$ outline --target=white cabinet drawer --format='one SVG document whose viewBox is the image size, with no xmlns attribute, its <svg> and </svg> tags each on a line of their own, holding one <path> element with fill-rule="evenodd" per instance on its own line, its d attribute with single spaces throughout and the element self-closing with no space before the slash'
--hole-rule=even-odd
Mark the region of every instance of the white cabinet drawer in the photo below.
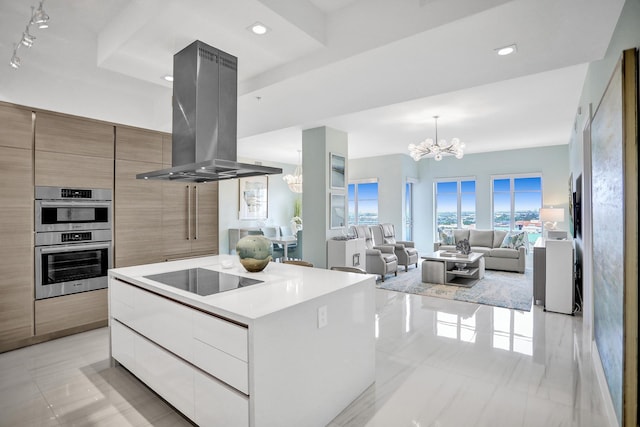
<svg viewBox="0 0 640 427">
<path fill-rule="evenodd" d="M 194 368 L 175 356 L 146 339 L 136 334 L 135 339 L 136 375 L 151 388 L 168 401 L 186 416 L 193 420 L 195 411 L 194 404 Z"/>
<path fill-rule="evenodd" d="M 194 364 L 215 377 L 248 395 L 249 394 L 248 371 L 248 366 L 247 362 L 241 360 L 205 343 L 198 340 L 194 340 Z"/>
<path fill-rule="evenodd" d="M 192 328 L 192 309 L 147 291 L 132 287 L 134 295 L 135 321 L 132 327 L 138 332 L 163 347 L 187 360 L 192 360 L 193 351 Z"/>
<path fill-rule="evenodd" d="M 249 398 L 200 372 L 194 371 L 195 395 L 195 423 L 200 426 L 226 426 L 243 427 L 249 425 Z"/>
<path fill-rule="evenodd" d="M 213 316 L 207 315 L 201 312 L 193 311 L 193 325 L 194 329 L 193 336 L 198 340 L 246 362 L 248 361 L 248 337 L 247 328 L 235 324 Z"/>
<path fill-rule="evenodd" d="M 133 303 L 134 288 L 117 280 L 111 279 L 109 282 L 109 294 L 110 316 L 119 320 L 123 323 L 131 326 L 134 320 L 135 313 Z"/>
<path fill-rule="evenodd" d="M 135 337 L 135 333 L 112 318 L 110 331 L 111 335 L 111 339 L 112 357 L 131 371 L 136 371 L 134 345 Z"/>
</svg>

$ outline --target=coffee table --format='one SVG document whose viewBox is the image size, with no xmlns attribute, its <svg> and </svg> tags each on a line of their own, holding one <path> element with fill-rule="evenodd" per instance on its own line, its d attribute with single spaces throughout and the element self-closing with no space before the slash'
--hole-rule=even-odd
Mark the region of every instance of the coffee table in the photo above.
<svg viewBox="0 0 640 427">
<path fill-rule="evenodd" d="M 471 287 L 484 277 L 485 265 L 485 261 L 482 253 L 471 253 L 466 256 L 461 256 L 458 254 L 452 254 L 445 251 L 439 251 L 422 256 L 423 261 L 422 266 L 422 282 L 434 283 L 467 287 Z"/>
</svg>

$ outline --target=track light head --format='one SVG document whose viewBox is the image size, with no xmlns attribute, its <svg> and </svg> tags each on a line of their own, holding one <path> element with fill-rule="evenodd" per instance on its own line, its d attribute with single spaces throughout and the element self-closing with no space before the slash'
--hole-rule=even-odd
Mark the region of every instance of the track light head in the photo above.
<svg viewBox="0 0 640 427">
<path fill-rule="evenodd" d="M 44 0 L 41 0 L 38 9 L 34 11 L 32 6 L 32 17 L 30 23 L 34 25 L 38 26 L 38 28 L 43 29 L 48 28 L 49 17 L 44 10 L 43 7 Z"/>
<path fill-rule="evenodd" d="M 34 41 L 35 41 L 36 37 L 30 34 L 29 31 L 29 26 L 27 26 L 21 40 L 21 44 L 29 48 L 32 46 Z"/>
</svg>

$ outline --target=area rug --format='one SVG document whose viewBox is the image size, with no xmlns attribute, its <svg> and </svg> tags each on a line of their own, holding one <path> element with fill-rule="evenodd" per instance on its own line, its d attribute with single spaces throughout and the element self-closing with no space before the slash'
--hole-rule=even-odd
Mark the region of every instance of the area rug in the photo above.
<svg viewBox="0 0 640 427">
<path fill-rule="evenodd" d="M 421 268 L 410 268 L 408 272 L 399 271 L 397 277 L 387 276 L 384 282 L 379 280 L 376 284 L 377 288 L 394 291 L 468 302 L 508 308 L 523 311 L 530 311 L 532 303 L 532 270 L 527 269 L 524 274 L 490 270 L 486 270 L 484 278 L 470 288 L 446 285 L 423 283 Z"/>
</svg>

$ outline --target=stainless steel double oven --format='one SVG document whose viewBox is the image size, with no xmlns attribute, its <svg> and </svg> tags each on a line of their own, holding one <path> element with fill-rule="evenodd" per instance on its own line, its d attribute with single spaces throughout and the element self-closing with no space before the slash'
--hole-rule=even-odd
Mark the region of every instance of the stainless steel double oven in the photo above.
<svg viewBox="0 0 640 427">
<path fill-rule="evenodd" d="M 112 191 L 107 189 L 62 188 L 56 187 L 36 187 L 35 214 L 35 299 L 41 299 L 104 288 L 108 287 L 107 270 L 112 267 L 112 232 L 111 228 L 112 206 Z"/>
</svg>

